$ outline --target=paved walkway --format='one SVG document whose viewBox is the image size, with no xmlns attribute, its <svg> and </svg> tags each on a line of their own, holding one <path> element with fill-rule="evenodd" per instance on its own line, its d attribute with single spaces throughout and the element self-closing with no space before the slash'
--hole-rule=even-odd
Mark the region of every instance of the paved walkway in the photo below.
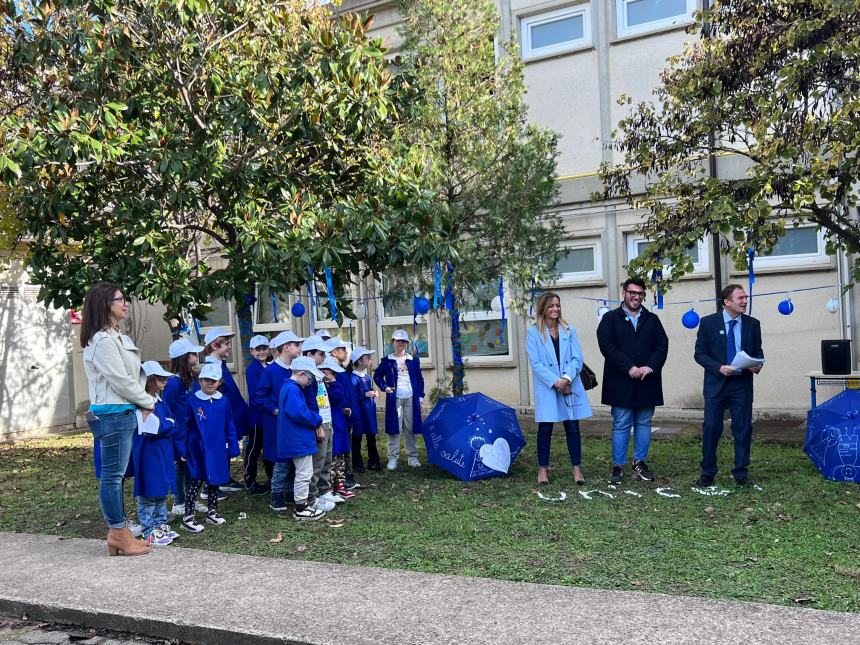
<svg viewBox="0 0 860 645">
<path fill-rule="evenodd" d="M 419 644 L 584 643 L 708 644 L 742 641 L 746 644 L 785 643 L 823 644 L 860 642 L 860 615 L 806 609 L 632 592 L 605 591 L 255 557 L 169 547 L 140 558 L 108 557 L 102 541 L 0 532 L 0 613 L 136 633 L 209 645 L 245 643 Z"/>
</svg>

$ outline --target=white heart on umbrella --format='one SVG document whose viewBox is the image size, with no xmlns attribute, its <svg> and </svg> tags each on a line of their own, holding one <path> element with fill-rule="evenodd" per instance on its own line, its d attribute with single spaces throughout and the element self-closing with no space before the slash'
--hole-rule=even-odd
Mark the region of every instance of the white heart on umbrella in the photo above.
<svg viewBox="0 0 860 645">
<path fill-rule="evenodd" d="M 482 445 L 479 452 L 480 460 L 488 467 L 497 471 L 507 473 L 511 463 L 511 454 L 510 447 L 506 439 L 502 438 L 497 438 L 494 443 Z"/>
</svg>

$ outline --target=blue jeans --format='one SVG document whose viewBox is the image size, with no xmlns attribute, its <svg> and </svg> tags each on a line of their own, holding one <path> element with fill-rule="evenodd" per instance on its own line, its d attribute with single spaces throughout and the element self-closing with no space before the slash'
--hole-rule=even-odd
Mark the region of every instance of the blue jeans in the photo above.
<svg viewBox="0 0 860 645">
<path fill-rule="evenodd" d="M 613 405 L 611 412 L 613 420 L 612 441 L 613 465 L 624 466 L 627 462 L 627 456 L 631 427 L 634 427 L 634 444 L 633 457 L 634 461 L 646 460 L 648 454 L 651 436 L 651 422 L 655 408 L 651 407 L 626 408 Z"/>
<path fill-rule="evenodd" d="M 167 523 L 167 518 L 166 497 L 148 497 L 138 496 L 138 519 L 143 528 L 142 536 L 145 538 L 159 525 Z"/>
<path fill-rule="evenodd" d="M 126 519 L 122 483 L 130 458 L 134 433 L 137 428 L 137 421 L 133 410 L 116 414 L 104 414 L 88 422 L 94 438 L 100 441 L 101 475 L 99 482 L 99 500 L 104 519 L 112 530 L 126 527 Z"/>
<path fill-rule="evenodd" d="M 579 424 L 578 420 L 567 420 L 563 422 L 571 464 L 578 467 L 581 463 L 581 440 Z M 537 448 L 538 458 L 538 466 L 542 468 L 549 467 L 550 452 L 553 423 L 549 422 L 540 422 L 538 425 Z"/>
<path fill-rule="evenodd" d="M 295 466 L 292 460 L 285 462 L 275 462 L 273 468 L 271 479 L 271 492 L 292 495 L 294 490 L 295 470 Z"/>
</svg>

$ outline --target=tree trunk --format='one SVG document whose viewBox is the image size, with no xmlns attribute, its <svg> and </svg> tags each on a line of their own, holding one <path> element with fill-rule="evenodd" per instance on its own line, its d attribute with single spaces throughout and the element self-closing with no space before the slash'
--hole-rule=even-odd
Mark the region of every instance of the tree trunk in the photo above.
<svg viewBox="0 0 860 645">
<path fill-rule="evenodd" d="M 459 311 L 456 307 L 450 310 L 451 320 L 451 336 L 453 361 L 452 374 L 452 396 L 461 396 L 464 394 L 465 384 L 464 378 L 465 368 L 462 356 L 462 343 L 460 333 Z"/>
</svg>

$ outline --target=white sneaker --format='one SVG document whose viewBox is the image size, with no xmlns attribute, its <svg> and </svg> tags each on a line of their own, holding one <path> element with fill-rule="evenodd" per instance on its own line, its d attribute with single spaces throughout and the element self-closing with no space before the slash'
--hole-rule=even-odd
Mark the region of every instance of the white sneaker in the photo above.
<svg viewBox="0 0 860 645">
<path fill-rule="evenodd" d="M 217 525 L 221 525 L 226 523 L 226 519 L 215 511 L 213 511 L 208 513 L 205 520 L 207 524 Z"/>
<path fill-rule="evenodd" d="M 143 531 L 142 525 L 129 521 L 128 523 L 128 527 L 133 537 L 136 538 L 140 537 Z"/>
<path fill-rule="evenodd" d="M 409 457 L 408 460 L 408 465 L 411 467 L 416 468 L 421 467 L 421 464 L 419 460 L 415 457 Z"/>
<path fill-rule="evenodd" d="M 322 495 L 321 495 L 319 499 L 325 500 L 329 502 L 332 502 L 336 504 L 343 503 L 346 501 L 343 497 L 331 492 L 328 492 Z"/>
<path fill-rule="evenodd" d="M 313 507 L 320 510 L 324 512 L 328 512 L 332 510 L 336 507 L 336 503 L 326 500 L 321 497 L 316 500 Z"/>
<path fill-rule="evenodd" d="M 311 506 L 307 506 L 306 508 L 300 511 L 296 509 L 293 514 L 294 519 L 298 521 L 315 521 L 323 518 L 327 514 L 318 508 Z"/>
<path fill-rule="evenodd" d="M 390 472 L 396 470 L 397 466 L 397 460 L 396 458 L 392 458 L 388 460 L 387 468 Z"/>
<path fill-rule="evenodd" d="M 172 517 L 180 517 L 184 516 L 185 512 L 185 504 L 177 504 L 175 503 L 172 507 L 169 516 Z"/>
<path fill-rule="evenodd" d="M 185 516 L 182 521 L 181 527 L 189 532 L 197 534 L 203 531 L 205 527 L 201 525 L 196 523 L 195 517 L 192 515 L 190 516 Z"/>
<path fill-rule="evenodd" d="M 200 512 L 207 513 L 208 511 L 208 506 L 198 501 L 196 502 L 195 503 L 195 510 L 196 512 Z"/>
</svg>

